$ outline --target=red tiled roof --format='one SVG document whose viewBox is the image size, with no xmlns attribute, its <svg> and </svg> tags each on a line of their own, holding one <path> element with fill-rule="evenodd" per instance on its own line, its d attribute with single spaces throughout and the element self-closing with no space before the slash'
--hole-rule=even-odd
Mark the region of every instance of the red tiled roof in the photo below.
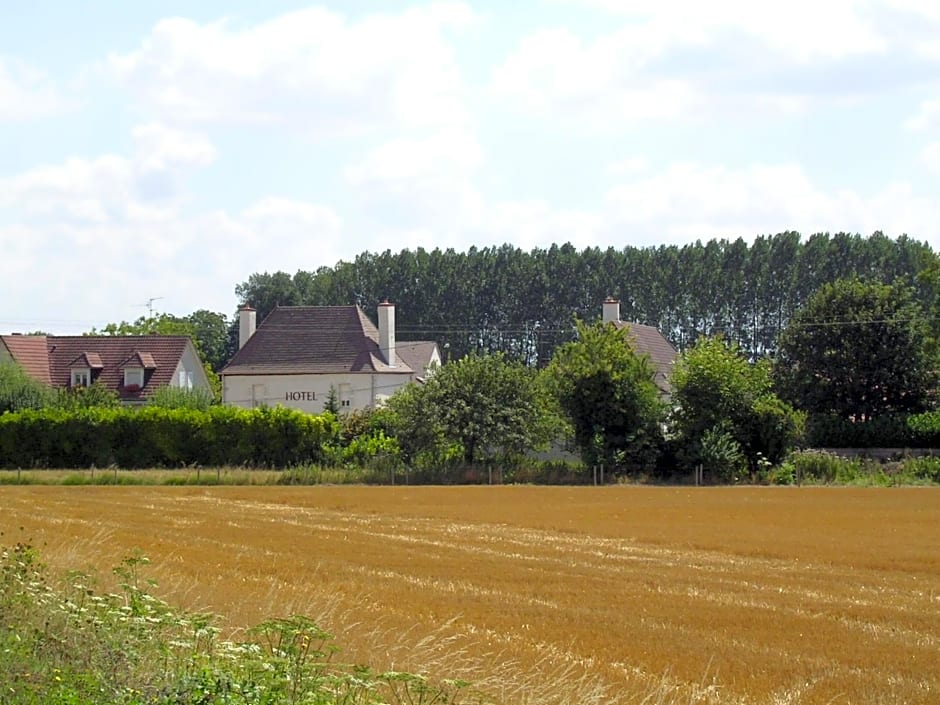
<svg viewBox="0 0 940 705">
<path fill-rule="evenodd" d="M 619 328 L 625 328 L 633 340 L 637 353 L 648 354 L 655 371 L 655 381 L 658 387 L 664 391 L 670 391 L 668 379 L 677 356 L 677 351 L 656 327 L 640 324 L 620 321 L 615 324 Z"/>
<path fill-rule="evenodd" d="M 2 337 L 3 342 L 14 359 L 29 376 L 46 384 L 51 384 L 48 352 L 46 336 L 7 335 Z"/>
<path fill-rule="evenodd" d="M 68 388 L 71 382 L 71 369 L 85 367 L 93 369 L 93 379 L 123 396 L 136 399 L 149 396 L 156 387 L 169 385 L 185 351 L 191 340 L 185 336 L 150 335 L 146 336 L 3 336 L 3 340 L 13 357 L 31 376 L 55 387 Z M 145 384 L 139 392 L 123 394 L 124 367 L 141 366 L 146 369 Z M 134 360 L 137 364 L 124 364 Z"/>
<path fill-rule="evenodd" d="M 256 331 L 222 371 L 221 375 L 366 373 L 379 372 L 411 374 L 412 370 L 398 354 L 396 367 L 390 367 L 385 363 L 378 345 L 378 329 L 358 306 L 294 306 L 275 308 L 258 327 Z"/>
</svg>

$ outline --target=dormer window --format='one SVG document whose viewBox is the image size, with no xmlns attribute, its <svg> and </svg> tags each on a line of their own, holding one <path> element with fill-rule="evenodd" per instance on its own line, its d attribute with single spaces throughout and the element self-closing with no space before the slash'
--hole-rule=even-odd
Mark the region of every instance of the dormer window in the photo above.
<svg viewBox="0 0 940 705">
<path fill-rule="evenodd" d="M 134 386 L 139 388 L 144 386 L 144 369 L 137 367 L 128 367 L 124 369 L 124 388 Z"/>
<path fill-rule="evenodd" d="M 72 388 L 85 387 L 89 387 L 91 383 L 91 372 L 90 368 L 73 368 L 71 371 L 71 377 L 70 384 Z"/>
<path fill-rule="evenodd" d="M 157 366 L 151 353 L 147 352 L 135 351 L 132 355 L 121 363 L 119 367 L 123 374 L 123 389 L 125 393 L 133 393 L 141 391 L 149 381 L 148 377 Z"/>
</svg>

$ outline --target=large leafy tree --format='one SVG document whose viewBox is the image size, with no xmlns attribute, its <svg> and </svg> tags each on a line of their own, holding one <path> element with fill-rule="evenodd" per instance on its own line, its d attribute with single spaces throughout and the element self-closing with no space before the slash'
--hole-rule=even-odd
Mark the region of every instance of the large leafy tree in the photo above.
<svg viewBox="0 0 940 705">
<path fill-rule="evenodd" d="M 573 429 L 575 441 L 586 464 L 591 465 L 603 463 L 609 468 L 622 467 L 634 451 L 655 449 L 659 435 L 659 424 L 662 408 L 659 391 L 654 382 L 654 370 L 647 357 L 636 352 L 626 329 L 603 323 L 589 325 L 577 322 L 577 340 L 561 345 L 556 351 L 544 374 L 562 412 Z"/>
<path fill-rule="evenodd" d="M 681 459 L 690 464 L 705 463 L 714 458 L 715 450 L 723 443 L 747 463 L 751 471 L 757 470 L 761 458 L 773 463 L 780 461 L 797 438 L 802 425 L 801 417 L 774 394 L 770 364 L 766 359 L 751 363 L 737 344 L 719 336 L 711 338 L 702 338 L 692 347 L 681 354 L 671 375 L 674 407 L 671 418 L 672 430 L 679 442 Z M 710 468 L 720 474 L 734 472 L 733 467 Z"/>
<path fill-rule="evenodd" d="M 912 289 L 898 281 L 891 285 L 851 278 L 823 285 L 793 317 L 781 337 L 775 371 L 781 395 L 797 407 L 813 413 L 832 414 L 848 419 L 867 419 L 887 413 L 917 411 L 927 408 L 931 393 L 937 384 L 936 361 L 930 341 L 930 327 L 921 307 L 915 300 Z"/>
<path fill-rule="evenodd" d="M 459 446 L 464 462 L 513 461 L 528 452 L 544 445 L 550 440 L 552 429 L 535 371 L 498 354 L 491 355 L 468 355 L 437 370 L 424 385 L 410 385 L 389 400 L 389 408 L 398 418 L 397 424 L 404 437 L 403 444 L 412 454 L 440 443 Z"/>
</svg>

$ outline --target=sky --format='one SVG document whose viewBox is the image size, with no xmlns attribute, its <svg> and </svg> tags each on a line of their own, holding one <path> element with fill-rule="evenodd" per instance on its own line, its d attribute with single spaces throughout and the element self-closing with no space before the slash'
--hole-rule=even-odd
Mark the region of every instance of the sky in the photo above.
<svg viewBox="0 0 940 705">
<path fill-rule="evenodd" d="M 33 0 L 0 11 L 0 331 L 72 334 L 154 312 L 184 315 L 203 308 L 233 316 L 239 302 L 234 288 L 255 272 L 314 270 L 370 252 L 514 244 L 525 250 L 569 242 L 578 247 L 642 247 L 797 231 L 905 234 L 940 250 L 940 4 L 934 0 L 655 0 L 321 1 L 179 0 Z"/>
</svg>

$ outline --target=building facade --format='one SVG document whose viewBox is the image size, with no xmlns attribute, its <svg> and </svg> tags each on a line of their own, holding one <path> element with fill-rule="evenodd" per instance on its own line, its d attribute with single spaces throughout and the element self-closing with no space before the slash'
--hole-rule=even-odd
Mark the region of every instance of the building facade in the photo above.
<svg viewBox="0 0 940 705">
<path fill-rule="evenodd" d="M 248 306 L 239 311 L 239 350 L 222 372 L 223 403 L 247 408 L 277 404 L 311 413 L 322 413 L 333 390 L 341 412 L 379 406 L 398 389 L 412 382 L 420 382 L 442 362 L 437 345 L 428 341 L 398 342 L 395 333 L 395 305 L 384 301 L 377 310 L 378 327 L 356 306 L 311 306 L 277 307 L 256 328 L 256 312 Z"/>
</svg>

